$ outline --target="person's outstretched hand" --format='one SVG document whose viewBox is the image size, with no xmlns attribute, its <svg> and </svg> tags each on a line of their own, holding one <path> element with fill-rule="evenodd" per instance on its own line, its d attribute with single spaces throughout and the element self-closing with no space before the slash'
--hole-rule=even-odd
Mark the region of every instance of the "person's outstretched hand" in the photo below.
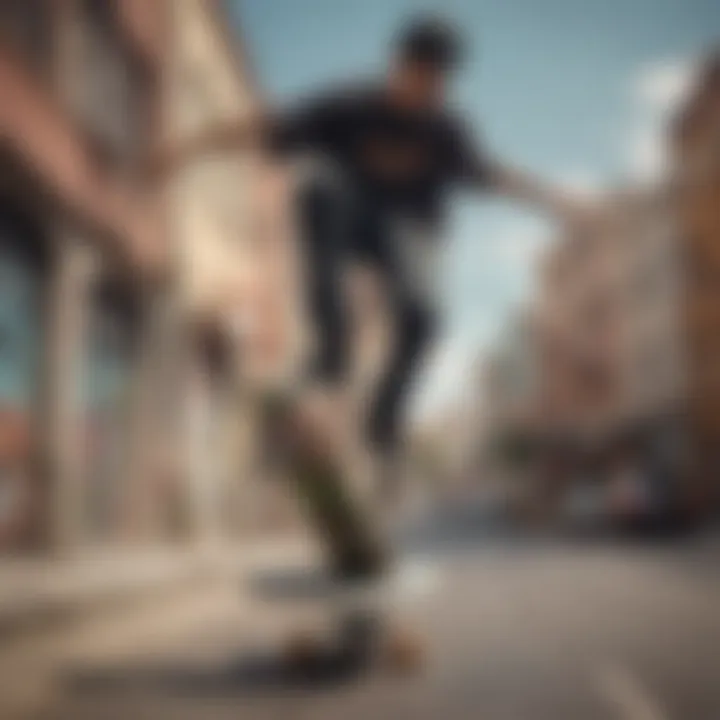
<svg viewBox="0 0 720 720">
<path fill-rule="evenodd" d="M 557 208 L 556 215 L 558 220 L 563 226 L 572 231 L 581 232 L 596 227 L 601 217 L 601 211 L 600 206 L 597 200 L 592 198 L 567 195 L 561 198 Z"/>
</svg>

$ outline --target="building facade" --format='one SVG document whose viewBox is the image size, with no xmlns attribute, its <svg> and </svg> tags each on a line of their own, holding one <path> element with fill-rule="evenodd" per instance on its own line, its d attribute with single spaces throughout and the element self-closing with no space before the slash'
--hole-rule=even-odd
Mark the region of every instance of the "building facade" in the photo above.
<svg viewBox="0 0 720 720">
<path fill-rule="evenodd" d="M 669 130 L 668 137 L 673 163 L 667 187 L 645 190 L 631 188 L 609 195 L 597 227 L 580 238 L 565 237 L 552 244 L 544 263 L 540 297 L 543 390 L 542 409 L 550 434 L 559 439 L 553 457 L 574 460 L 563 464 L 571 479 L 588 471 L 602 478 L 641 477 L 664 510 L 691 521 L 717 512 L 720 490 L 716 482 L 720 433 L 720 399 L 717 366 L 720 317 L 717 275 L 720 241 L 719 187 L 720 64 L 715 56 L 702 67 L 695 90 Z"/>
<path fill-rule="evenodd" d="M 249 149 L 195 159 L 177 172 L 166 187 L 169 221 L 176 244 L 172 262 L 174 281 L 174 311 L 180 325 L 185 391 L 181 395 L 183 406 L 173 415 L 183 423 L 180 433 L 185 440 L 177 472 L 184 474 L 191 499 L 189 524 L 192 534 L 202 539 L 215 539 L 243 531 L 260 521 L 260 516 L 276 513 L 281 502 L 275 485 L 261 481 L 257 461 L 260 433 L 257 399 L 260 386 L 285 370 L 296 325 L 293 320 L 295 277 L 291 238 L 291 219 L 287 211 L 288 179 L 255 150 Z M 240 121 L 255 111 L 262 99 L 244 48 L 229 23 L 220 3 L 197 0 L 179 0 L 172 5 L 165 103 L 165 136 L 174 144 L 227 122 Z"/>
<path fill-rule="evenodd" d="M 682 244 L 683 288 L 682 329 L 687 362 L 686 412 L 692 483 L 692 501 L 700 513 L 706 507 L 716 511 L 720 505 L 720 490 L 717 479 L 720 466 L 720 375 L 718 370 L 720 358 L 720 197 L 720 52 L 716 49 L 701 66 L 696 85 L 687 102 L 676 118 L 670 138 L 676 183 L 674 206 Z"/>
<path fill-rule="evenodd" d="M 550 472 L 562 478 L 561 484 L 584 480 L 606 481 L 629 469 L 648 473 L 662 447 L 668 448 L 668 434 L 679 435 L 686 374 L 681 321 L 683 280 L 680 240 L 667 198 L 654 191 L 618 191 L 608 195 L 594 228 L 586 228 L 581 236 L 564 237 L 551 246 L 544 263 L 540 297 L 538 303 L 540 322 L 541 391 L 539 412 L 544 419 L 544 440 Z"/>
<path fill-rule="evenodd" d="M 164 271 L 167 248 L 155 192 L 147 176 L 145 159 L 156 139 L 165 23 L 163 2 L 67 0 L 6 1 L 0 8 L 0 147 L 0 405 L 0 550 L 64 549 L 88 542 L 108 543 L 127 535 L 132 522 L 136 472 L 136 380 L 145 350 L 145 327 L 155 288 Z"/>
</svg>

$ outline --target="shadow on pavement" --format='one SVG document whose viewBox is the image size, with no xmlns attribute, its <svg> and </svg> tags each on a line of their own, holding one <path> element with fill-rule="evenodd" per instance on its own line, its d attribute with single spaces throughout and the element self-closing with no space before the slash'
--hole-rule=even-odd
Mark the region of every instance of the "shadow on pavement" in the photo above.
<svg viewBox="0 0 720 720">
<path fill-rule="evenodd" d="M 374 585 L 382 584 L 383 575 L 373 578 L 346 580 L 341 580 L 333 576 L 321 567 L 301 567 L 292 566 L 255 571 L 243 583 L 253 596 L 265 601 L 306 601 L 327 599 L 365 589 Z"/>
<path fill-rule="evenodd" d="M 65 678 L 64 689 L 71 697 L 100 698 L 110 702 L 114 698 L 139 697 L 173 697 L 186 700 L 228 699 L 242 697 L 269 697 L 276 698 L 284 693 L 325 692 L 336 690 L 362 679 L 369 668 L 364 659 L 329 647 L 323 652 L 317 652 L 299 662 L 259 653 L 249 654 L 229 663 L 213 667 L 188 665 L 140 667 L 134 663 L 130 666 L 72 672 Z"/>
</svg>

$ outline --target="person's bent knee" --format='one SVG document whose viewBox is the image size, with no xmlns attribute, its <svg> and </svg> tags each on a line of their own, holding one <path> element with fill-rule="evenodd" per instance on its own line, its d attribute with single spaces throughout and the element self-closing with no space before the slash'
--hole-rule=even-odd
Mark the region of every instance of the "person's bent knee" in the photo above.
<svg viewBox="0 0 720 720">
<path fill-rule="evenodd" d="M 406 351 L 417 352 L 426 347 L 435 335 L 437 324 L 436 312 L 426 305 L 419 303 L 407 305 L 402 311 L 398 320 L 399 324 L 398 333 L 400 344 Z"/>
<path fill-rule="evenodd" d="M 333 163 L 319 159 L 309 159 L 300 164 L 296 188 L 296 196 L 301 208 L 332 208 L 337 210 L 345 205 L 348 196 L 347 185 L 340 170 Z"/>
</svg>

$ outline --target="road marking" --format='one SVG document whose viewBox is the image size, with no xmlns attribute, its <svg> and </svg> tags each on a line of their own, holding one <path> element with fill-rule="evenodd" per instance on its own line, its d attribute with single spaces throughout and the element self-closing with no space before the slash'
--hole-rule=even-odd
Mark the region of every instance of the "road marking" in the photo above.
<svg viewBox="0 0 720 720">
<path fill-rule="evenodd" d="M 628 668 L 613 664 L 601 668 L 596 675 L 597 688 L 604 700 L 613 706 L 618 712 L 621 720 L 669 720 L 669 715 L 662 709 L 658 700 L 652 694 Z"/>
</svg>

